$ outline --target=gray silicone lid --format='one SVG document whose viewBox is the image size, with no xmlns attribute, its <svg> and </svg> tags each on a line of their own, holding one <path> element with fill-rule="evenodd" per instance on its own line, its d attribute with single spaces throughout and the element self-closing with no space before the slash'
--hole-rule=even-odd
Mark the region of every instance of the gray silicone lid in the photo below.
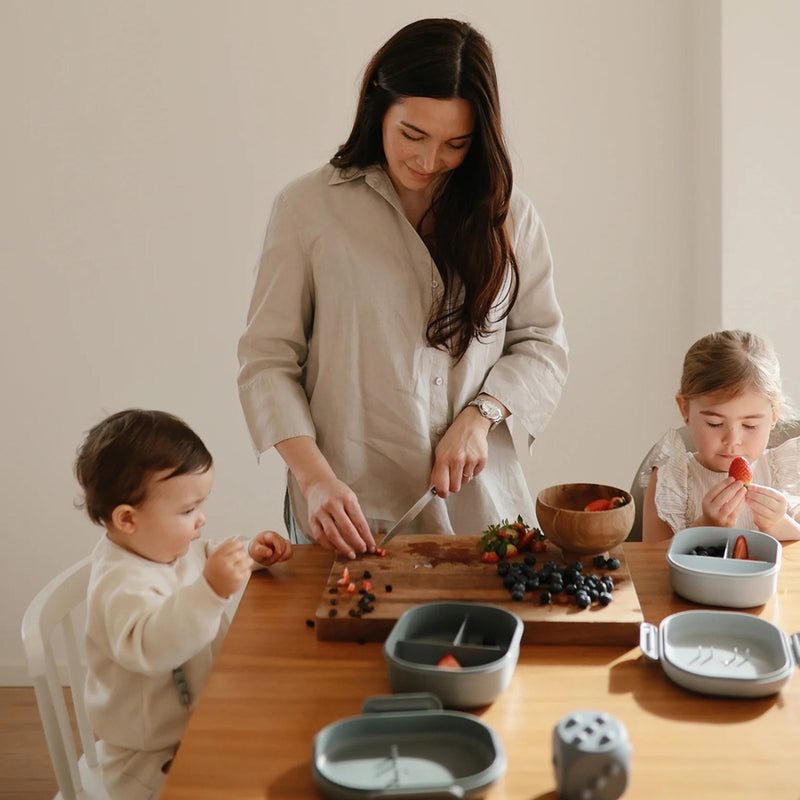
<svg viewBox="0 0 800 800">
<path fill-rule="evenodd" d="M 439 699 L 427 693 L 384 696 L 372 698 L 365 703 L 362 715 L 335 722 L 320 731 L 313 741 L 313 774 L 316 785 L 325 796 L 334 800 L 425 798 L 429 800 L 451 798 L 475 799 L 484 797 L 490 786 L 504 774 L 506 763 L 500 740 L 493 730 L 476 717 L 461 712 L 443 711 Z"/>
</svg>

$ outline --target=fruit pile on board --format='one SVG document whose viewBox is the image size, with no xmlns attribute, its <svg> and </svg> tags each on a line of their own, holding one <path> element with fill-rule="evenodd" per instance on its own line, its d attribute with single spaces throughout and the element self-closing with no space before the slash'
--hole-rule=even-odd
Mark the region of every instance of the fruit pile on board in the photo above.
<svg viewBox="0 0 800 800">
<path fill-rule="evenodd" d="M 581 609 L 587 609 L 595 603 L 605 606 L 611 603 L 614 586 L 613 578 L 609 574 L 585 573 L 582 562 L 577 561 L 563 568 L 553 561 L 547 561 L 537 570 L 535 555 L 529 554 L 521 561 L 510 562 L 504 561 L 497 564 L 497 572 L 514 601 L 523 601 L 527 593 L 532 593 L 532 599 L 542 605 L 548 605 L 560 598 L 574 603 Z M 620 560 L 615 557 L 605 558 L 602 554 L 594 557 L 593 564 L 597 569 L 615 570 L 620 568 Z"/>
<path fill-rule="evenodd" d="M 478 543 L 478 549 L 481 555 L 481 560 L 488 563 L 495 563 L 525 552 L 544 552 L 547 548 L 547 543 L 544 535 L 539 528 L 528 526 L 520 515 L 513 523 L 505 519 L 496 525 L 490 525 L 482 532 L 482 536 Z"/>
</svg>

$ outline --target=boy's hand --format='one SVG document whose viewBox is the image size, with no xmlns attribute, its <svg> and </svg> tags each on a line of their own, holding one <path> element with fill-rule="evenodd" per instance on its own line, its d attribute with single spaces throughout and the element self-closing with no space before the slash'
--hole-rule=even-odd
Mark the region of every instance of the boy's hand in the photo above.
<svg viewBox="0 0 800 800">
<path fill-rule="evenodd" d="M 203 572 L 204 578 L 215 593 L 219 596 L 226 599 L 239 590 L 246 582 L 250 574 L 250 558 L 245 551 L 244 542 L 236 540 L 231 540 L 225 542 L 208 557 Z"/>
<path fill-rule="evenodd" d="M 250 543 L 249 548 L 249 554 L 252 559 L 263 566 L 269 566 L 275 563 L 286 561 L 292 557 L 292 546 L 290 541 L 273 531 L 263 531 L 256 535 Z"/>
</svg>

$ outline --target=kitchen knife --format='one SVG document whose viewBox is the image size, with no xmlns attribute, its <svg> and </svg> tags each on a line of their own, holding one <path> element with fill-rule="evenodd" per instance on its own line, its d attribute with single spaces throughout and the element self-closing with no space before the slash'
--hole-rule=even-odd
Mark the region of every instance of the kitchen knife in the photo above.
<svg viewBox="0 0 800 800">
<path fill-rule="evenodd" d="M 431 486 L 409 509 L 394 525 L 386 534 L 378 544 L 382 549 L 404 526 L 415 518 L 430 501 L 437 493 L 435 487 Z"/>
</svg>

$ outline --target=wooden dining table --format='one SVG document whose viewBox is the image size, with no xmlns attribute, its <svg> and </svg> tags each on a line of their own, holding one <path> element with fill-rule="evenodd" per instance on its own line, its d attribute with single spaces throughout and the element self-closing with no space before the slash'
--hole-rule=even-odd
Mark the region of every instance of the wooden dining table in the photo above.
<svg viewBox="0 0 800 800">
<path fill-rule="evenodd" d="M 794 673 L 778 694 L 762 698 L 727 698 L 697 694 L 670 681 L 659 663 L 646 659 L 637 646 L 575 643 L 550 645 L 523 644 L 510 685 L 493 704 L 472 711 L 499 735 L 508 764 L 504 775 L 486 794 L 487 800 L 554 800 L 557 796 L 552 757 L 553 729 L 564 714 L 588 708 L 611 714 L 625 725 L 633 748 L 626 798 L 723 798 L 727 800 L 800 800 L 800 676 Z M 261 800 L 307 800 L 321 797 L 312 776 L 312 740 L 318 731 L 333 722 L 359 714 L 365 698 L 392 693 L 381 642 L 319 641 L 311 624 L 334 557 L 317 546 L 297 546 L 292 561 L 253 574 L 239 604 L 226 639 L 189 724 L 160 797 L 164 800 Z M 667 543 L 630 543 L 623 546 L 645 621 L 658 625 L 669 614 L 698 607 L 672 593 L 666 556 Z M 746 611 L 775 623 L 788 635 L 800 631 L 800 543 L 784 543 L 776 593 L 765 605 Z"/>
</svg>

